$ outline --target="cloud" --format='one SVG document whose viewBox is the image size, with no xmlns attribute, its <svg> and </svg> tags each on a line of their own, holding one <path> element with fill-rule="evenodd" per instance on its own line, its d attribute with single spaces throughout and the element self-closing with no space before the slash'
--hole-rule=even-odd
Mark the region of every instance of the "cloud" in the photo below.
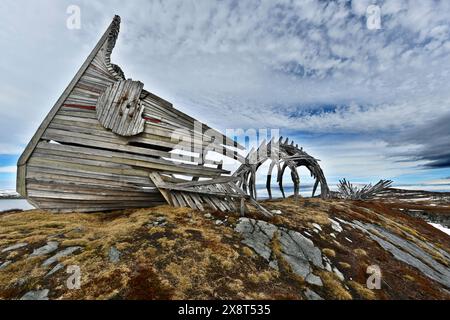
<svg viewBox="0 0 450 320">
<path fill-rule="evenodd" d="M 16 173 L 16 171 L 17 167 L 15 166 L 6 166 L 4 167 L 0 167 L 0 173 Z"/>
<path fill-rule="evenodd" d="M 446 168 L 450 167 L 450 151 L 449 147 L 450 129 L 450 113 L 441 118 L 408 130 L 397 137 L 391 138 L 392 145 L 407 144 L 415 144 L 417 148 L 402 153 L 399 155 L 412 160 L 426 160 L 424 166 L 428 168 Z"/>
</svg>

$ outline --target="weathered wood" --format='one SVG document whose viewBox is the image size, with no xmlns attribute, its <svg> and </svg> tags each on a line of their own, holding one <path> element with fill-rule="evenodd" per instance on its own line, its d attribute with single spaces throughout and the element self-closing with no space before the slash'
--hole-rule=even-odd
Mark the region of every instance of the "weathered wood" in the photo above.
<svg viewBox="0 0 450 320">
<path fill-rule="evenodd" d="M 154 172 L 150 172 L 149 175 L 150 178 L 155 185 L 159 190 L 169 205 L 173 205 L 172 197 L 171 197 L 169 192 L 162 188 L 160 188 L 163 184 L 164 186 L 164 182 L 158 173 Z"/>
<path fill-rule="evenodd" d="M 142 116 L 144 109 L 139 99 L 143 88 L 143 83 L 138 81 L 125 80 L 112 83 L 98 99 L 96 106 L 96 110 L 97 118 L 102 125 L 113 132 L 122 136 L 133 136 L 143 132 L 145 121 Z"/>
<path fill-rule="evenodd" d="M 16 188 L 17 192 L 24 197 L 28 196 L 27 195 L 26 182 L 25 180 L 27 167 L 25 166 L 27 165 L 19 165 L 17 168 Z"/>
</svg>

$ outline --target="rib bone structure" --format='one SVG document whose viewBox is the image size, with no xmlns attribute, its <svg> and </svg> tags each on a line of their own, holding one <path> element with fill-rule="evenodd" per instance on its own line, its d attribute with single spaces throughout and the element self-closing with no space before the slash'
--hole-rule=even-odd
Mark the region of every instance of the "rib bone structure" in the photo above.
<svg viewBox="0 0 450 320">
<path fill-rule="evenodd" d="M 267 175 L 266 186 L 269 198 L 272 198 L 271 184 L 272 180 L 272 174 L 275 167 L 277 168 L 277 176 L 276 180 L 278 184 L 283 197 L 286 197 L 283 185 L 283 178 L 287 167 L 291 172 L 291 177 L 294 187 L 294 196 L 299 196 L 300 178 L 298 168 L 303 166 L 307 168 L 315 181 L 312 193 L 313 198 L 320 183 L 321 189 L 321 197 L 326 199 L 329 195 L 329 189 L 323 172 L 318 162 L 318 160 L 308 154 L 293 141 L 289 142 L 289 137 L 283 142 L 283 136 L 277 142 L 274 138 L 268 142 L 263 141 L 257 149 L 252 149 L 247 156 L 244 162 L 232 176 L 241 178 L 237 184 L 254 199 L 257 200 L 256 175 L 257 171 L 266 161 L 270 161 Z"/>
</svg>

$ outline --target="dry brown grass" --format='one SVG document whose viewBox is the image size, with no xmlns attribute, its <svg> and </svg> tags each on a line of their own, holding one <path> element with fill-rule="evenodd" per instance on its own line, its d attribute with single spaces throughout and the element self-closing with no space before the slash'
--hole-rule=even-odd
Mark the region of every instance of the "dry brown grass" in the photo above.
<svg viewBox="0 0 450 320">
<path fill-rule="evenodd" d="M 352 266 L 348 263 L 344 262 L 340 262 L 338 263 L 341 268 L 344 269 L 350 269 L 351 267 Z"/>
<path fill-rule="evenodd" d="M 407 274 L 403 275 L 403 278 L 409 281 L 413 281 L 412 282 L 416 281 L 415 277 L 414 277 L 410 275 Z"/>
<path fill-rule="evenodd" d="M 348 285 L 356 291 L 358 295 L 364 299 L 368 300 L 372 300 L 376 299 L 376 295 L 374 291 L 369 289 L 357 282 L 353 281 L 349 281 L 348 284 Z"/>
<path fill-rule="evenodd" d="M 320 276 L 323 282 L 324 286 L 329 293 L 331 299 L 340 300 L 351 300 L 352 298 L 351 294 L 344 288 L 338 278 L 334 273 L 323 271 L 317 271 Z"/>
<path fill-rule="evenodd" d="M 13 263 L 0 272 L 0 298 L 18 298 L 27 291 L 42 288 L 52 289 L 50 298 L 69 299 L 299 299 L 306 285 L 304 280 L 293 272 L 282 256 L 277 235 L 270 245 L 279 266 L 279 271 L 270 268 L 265 260 L 248 247 L 241 243 L 242 238 L 230 227 L 214 225 L 214 220 L 204 218 L 203 214 L 190 209 L 161 206 L 160 207 L 103 213 L 83 214 L 53 214 L 37 210 L 21 213 L 8 213 L 0 216 L 0 249 L 19 242 L 27 242 L 30 246 L 0 256 L 0 260 L 11 259 Z M 325 286 L 318 291 L 326 299 L 351 299 L 352 292 L 356 298 L 373 299 L 375 294 L 358 283 L 364 278 L 368 257 L 376 256 L 384 269 L 391 268 L 391 257 L 360 235 L 352 234 L 352 239 L 360 239 L 352 244 L 345 242 L 341 244 L 319 233 L 311 235 L 314 242 L 327 257 L 335 257 L 338 251 L 339 268 L 346 271 L 346 278 L 351 277 L 356 281 L 343 283 L 332 273 L 314 270 L 320 276 Z M 395 233 L 408 231 L 404 228 L 400 228 L 389 219 L 381 220 L 372 209 L 366 211 L 351 202 L 314 199 L 300 199 L 297 204 L 293 199 L 267 202 L 268 209 L 280 209 L 283 213 L 276 222 L 293 230 L 302 231 L 314 222 L 324 226 L 329 225 L 328 214 L 350 220 L 358 216 L 385 222 Z M 32 250 L 45 244 L 49 239 L 58 241 L 61 248 L 72 246 L 81 246 L 83 251 L 60 260 L 65 266 L 73 264 L 80 266 L 82 273 L 82 289 L 68 291 L 64 284 L 68 276 L 63 269 L 48 279 L 43 279 L 49 268 L 39 267 L 46 257 L 28 258 Z M 394 290 L 404 290 L 403 284 L 411 291 L 420 279 L 426 285 L 426 280 L 412 272 L 405 275 Z M 120 262 L 114 264 L 109 261 L 108 253 L 112 245 L 121 252 Z M 158 215 L 164 217 L 167 225 L 154 227 L 153 223 Z M 384 280 L 392 286 L 398 277 L 389 278 L 389 272 Z M 228 221 L 235 224 L 237 217 L 229 216 Z M 20 285 L 15 284 L 20 278 L 26 281 Z M 222 217 L 220 213 L 210 212 L 218 217 Z M 346 291 L 344 284 L 352 288 Z M 392 274 L 401 269 L 392 269 Z M 354 249 L 356 243 L 362 247 Z"/>
<path fill-rule="evenodd" d="M 242 248 L 242 252 L 247 256 L 251 258 L 255 257 L 256 253 L 253 250 L 246 246 L 245 246 Z"/>
<path fill-rule="evenodd" d="M 267 283 L 268 283 L 273 279 L 277 277 L 278 277 L 278 272 L 274 270 L 269 270 L 261 272 L 249 274 L 248 277 L 250 281 L 256 284 Z"/>
<path fill-rule="evenodd" d="M 335 257 L 336 255 L 335 251 L 333 249 L 327 248 L 323 248 L 325 249 L 322 249 L 323 254 L 324 254 L 329 257 Z"/>
<path fill-rule="evenodd" d="M 367 256 L 367 252 L 363 249 L 359 248 L 355 249 L 354 248 L 353 252 L 358 255 L 361 256 Z"/>
</svg>

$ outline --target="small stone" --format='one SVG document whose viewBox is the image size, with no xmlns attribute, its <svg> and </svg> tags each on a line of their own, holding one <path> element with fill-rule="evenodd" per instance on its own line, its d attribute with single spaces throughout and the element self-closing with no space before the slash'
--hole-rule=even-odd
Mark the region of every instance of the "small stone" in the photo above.
<svg viewBox="0 0 450 320">
<path fill-rule="evenodd" d="M 58 263 L 54 268 L 45 275 L 45 277 L 48 277 L 60 270 L 64 267 L 64 265 L 60 263 Z"/>
<path fill-rule="evenodd" d="M 42 289 L 44 290 L 30 291 L 25 294 L 25 295 L 20 298 L 20 300 L 48 300 L 48 296 L 49 290 L 47 289 Z"/>
<path fill-rule="evenodd" d="M 272 213 L 276 215 L 282 215 L 282 211 L 280 210 L 271 210 L 271 214 Z"/>
<path fill-rule="evenodd" d="M 22 248 L 28 245 L 27 243 L 19 243 L 14 245 L 13 245 L 6 248 L 1 251 L 2 253 L 18 249 Z"/>
<path fill-rule="evenodd" d="M 21 278 L 17 280 L 14 285 L 17 287 L 20 287 L 24 285 L 27 281 L 27 279 L 23 278 Z"/>
<path fill-rule="evenodd" d="M 162 226 L 160 227 L 167 225 L 167 221 L 163 222 L 158 226 Z M 193 220 L 192 218 L 191 220 Z"/>
<path fill-rule="evenodd" d="M 336 221 L 330 218 L 329 219 L 331 223 L 331 226 L 333 230 L 339 233 L 343 231 L 343 229 L 339 223 L 339 222 Z"/>
<path fill-rule="evenodd" d="M 111 247 L 109 251 L 109 258 L 110 262 L 115 263 L 119 262 L 120 260 L 121 252 L 114 247 Z"/>
<path fill-rule="evenodd" d="M 331 263 L 326 262 L 325 264 L 325 268 L 328 272 L 332 272 L 332 268 L 330 264 Z"/>
<path fill-rule="evenodd" d="M 166 221 L 166 218 L 161 216 L 159 217 L 158 218 L 157 216 L 156 221 L 160 223 Z"/>
<path fill-rule="evenodd" d="M 305 279 L 306 282 L 310 284 L 319 286 L 323 286 L 323 285 L 322 281 L 320 277 L 315 275 L 311 273 L 310 274 L 309 273 Z"/>
<path fill-rule="evenodd" d="M 204 213 L 204 217 L 208 219 L 212 218 L 212 215 L 210 213 L 206 213 L 205 215 Z"/>
<path fill-rule="evenodd" d="M 76 246 L 74 247 L 68 247 L 65 249 L 59 252 L 53 256 L 49 258 L 42 263 L 42 266 L 48 266 L 56 262 L 60 258 L 70 255 L 79 250 L 83 248 L 82 247 Z"/>
<path fill-rule="evenodd" d="M 1 270 L 5 268 L 12 263 L 12 261 L 8 260 L 4 262 L 0 265 L 0 270 Z"/>
<path fill-rule="evenodd" d="M 38 256 L 42 256 L 50 253 L 58 249 L 59 243 L 55 241 L 49 241 L 51 242 L 47 242 L 47 244 L 37 249 L 33 249 L 35 250 L 31 253 L 30 257 Z"/>
<path fill-rule="evenodd" d="M 317 294 L 317 293 L 312 290 L 308 288 L 304 291 L 305 297 L 309 300 L 323 300 L 323 298 Z"/>
<path fill-rule="evenodd" d="M 343 274 L 335 267 L 334 266 L 333 271 L 338 277 L 341 281 L 345 281 L 343 280 L 345 279 Z"/>
<path fill-rule="evenodd" d="M 270 267 L 276 270 L 276 271 L 280 271 L 279 270 L 278 262 L 275 260 L 271 260 L 269 263 L 269 267 Z"/>
<path fill-rule="evenodd" d="M 336 238 L 336 235 L 334 233 L 330 233 L 330 236 L 334 238 Z"/>
<path fill-rule="evenodd" d="M 312 237 L 312 236 L 309 232 L 305 231 L 304 230 L 304 234 L 308 236 L 308 237 Z"/>
<path fill-rule="evenodd" d="M 350 238 L 345 237 L 345 238 L 348 242 L 352 243 L 352 240 L 348 239 Z"/>
<path fill-rule="evenodd" d="M 319 231 L 322 231 L 322 229 L 320 225 L 316 223 L 312 223 L 313 228 Z"/>
<path fill-rule="evenodd" d="M 224 222 L 220 220 L 216 220 L 215 223 L 217 225 L 222 225 L 223 223 Z"/>
</svg>

